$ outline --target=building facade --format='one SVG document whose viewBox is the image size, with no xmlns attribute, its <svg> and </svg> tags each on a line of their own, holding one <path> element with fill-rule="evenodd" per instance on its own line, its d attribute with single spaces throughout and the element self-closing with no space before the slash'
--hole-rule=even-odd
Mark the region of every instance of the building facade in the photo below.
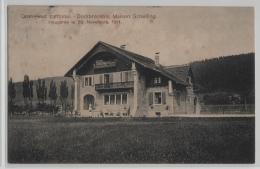
<svg viewBox="0 0 260 169">
<path fill-rule="evenodd" d="M 155 55 L 155 60 L 145 57 L 115 46 L 102 42 L 98 42 L 91 50 L 68 71 L 65 75 L 74 79 L 74 109 L 81 117 L 157 117 L 172 116 L 180 114 L 194 114 L 199 113 L 198 104 L 198 100 L 193 91 L 192 80 L 193 82 L 192 72 L 189 66 L 170 66 L 166 67 L 159 64 L 159 56 Z"/>
</svg>

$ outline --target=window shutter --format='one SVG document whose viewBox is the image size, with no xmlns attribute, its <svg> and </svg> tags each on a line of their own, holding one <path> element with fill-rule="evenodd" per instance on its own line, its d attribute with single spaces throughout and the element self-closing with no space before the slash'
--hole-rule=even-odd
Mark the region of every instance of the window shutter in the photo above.
<svg viewBox="0 0 260 169">
<path fill-rule="evenodd" d="M 128 72 L 129 76 L 129 81 L 133 81 L 133 76 L 131 71 Z"/>
<path fill-rule="evenodd" d="M 89 77 L 88 80 L 88 86 L 92 86 L 92 77 Z"/>
<path fill-rule="evenodd" d="M 100 84 L 103 84 L 103 78 L 102 74 L 99 76 L 100 80 Z"/>
<path fill-rule="evenodd" d="M 162 104 L 166 104 L 166 97 L 165 92 L 162 92 Z"/>
<path fill-rule="evenodd" d="M 94 86 L 95 85 L 94 76 L 93 74 L 92 79 L 92 86 Z"/>
<path fill-rule="evenodd" d="M 121 72 L 122 76 L 122 82 L 125 82 L 125 72 Z"/>
<path fill-rule="evenodd" d="M 149 94 L 149 105 L 153 105 L 153 93 L 151 91 Z"/>
<path fill-rule="evenodd" d="M 113 74 L 109 74 L 109 83 L 113 83 Z"/>
<path fill-rule="evenodd" d="M 125 81 L 128 82 L 128 72 L 125 72 Z"/>
</svg>

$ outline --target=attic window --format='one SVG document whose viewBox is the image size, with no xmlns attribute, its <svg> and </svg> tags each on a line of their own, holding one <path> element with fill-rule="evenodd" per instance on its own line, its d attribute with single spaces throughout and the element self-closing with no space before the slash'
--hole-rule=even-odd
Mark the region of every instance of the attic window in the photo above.
<svg viewBox="0 0 260 169">
<path fill-rule="evenodd" d="M 161 77 L 154 77 L 153 81 L 155 85 L 156 84 L 161 84 Z"/>
</svg>

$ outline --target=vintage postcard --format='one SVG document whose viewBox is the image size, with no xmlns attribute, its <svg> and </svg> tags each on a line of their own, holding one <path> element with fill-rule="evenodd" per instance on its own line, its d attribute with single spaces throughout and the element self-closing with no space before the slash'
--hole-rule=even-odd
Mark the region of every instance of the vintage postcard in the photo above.
<svg viewBox="0 0 260 169">
<path fill-rule="evenodd" d="M 135 164 L 192 164 L 255 164 L 255 86 L 254 7 L 222 7 L 156 6 L 138 7 L 122 6 L 118 7 L 94 6 L 11 6 L 7 9 L 8 81 L 8 149 L 8 163 L 15 164 L 47 163 L 112 164 Z"/>
</svg>

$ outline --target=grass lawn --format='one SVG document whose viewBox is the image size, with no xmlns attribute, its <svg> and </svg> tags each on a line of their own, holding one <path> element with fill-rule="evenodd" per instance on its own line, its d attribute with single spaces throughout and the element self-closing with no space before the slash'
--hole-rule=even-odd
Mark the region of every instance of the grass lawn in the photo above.
<svg viewBox="0 0 260 169">
<path fill-rule="evenodd" d="M 31 119 L 14 118 L 8 121 L 8 161 L 11 163 L 254 163 L 255 141 L 254 131 L 255 123 L 255 118 L 179 118 L 145 119 L 88 119 L 56 118 L 51 118 Z"/>
</svg>

